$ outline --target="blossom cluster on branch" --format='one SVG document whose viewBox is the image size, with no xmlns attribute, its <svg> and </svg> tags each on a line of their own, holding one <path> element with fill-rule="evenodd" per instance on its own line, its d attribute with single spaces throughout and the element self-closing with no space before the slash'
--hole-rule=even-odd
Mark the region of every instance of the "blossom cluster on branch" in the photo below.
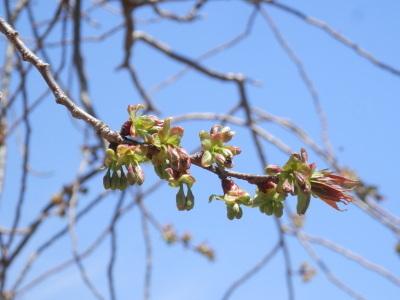
<svg viewBox="0 0 400 300">
<path fill-rule="evenodd" d="M 144 115 L 139 112 L 145 107 L 139 104 L 128 106 L 129 120 L 123 124 L 120 133 L 124 140 L 121 144 L 112 143 L 106 151 L 104 164 L 107 169 L 103 182 L 105 189 L 117 189 L 124 190 L 130 185 L 141 185 L 144 181 L 144 174 L 141 165 L 147 162 L 151 163 L 160 179 L 166 180 L 170 186 L 178 188 L 176 196 L 176 205 L 178 210 L 191 210 L 194 206 L 194 196 L 192 190 L 195 179 L 190 173 L 190 168 L 193 164 L 217 174 L 221 182 L 223 195 L 211 195 L 209 201 L 220 200 L 225 203 L 227 210 L 227 216 L 230 220 L 242 218 L 243 212 L 242 206 L 253 208 L 258 207 L 262 213 L 279 217 L 283 215 L 285 201 L 289 195 L 297 197 L 297 212 L 300 216 L 306 213 L 312 196 L 319 198 L 332 207 L 339 210 L 338 203 L 348 204 L 353 198 L 347 193 L 357 185 L 357 181 L 335 174 L 328 170 L 317 170 L 315 163 L 309 163 L 306 149 L 301 149 L 299 153 L 293 153 L 283 166 L 269 165 L 265 167 L 265 175 L 254 175 L 228 171 L 233 167 L 233 158 L 241 152 L 239 147 L 226 144 L 232 139 L 235 134 L 230 128 L 219 125 L 214 125 L 209 132 L 201 130 L 199 134 L 201 146 L 201 151 L 191 156 L 181 145 L 184 129 L 179 126 L 171 127 L 171 117 L 162 120 L 152 115 Z M 233 178 L 244 180 L 257 186 L 253 197 L 234 182 Z"/>
</svg>

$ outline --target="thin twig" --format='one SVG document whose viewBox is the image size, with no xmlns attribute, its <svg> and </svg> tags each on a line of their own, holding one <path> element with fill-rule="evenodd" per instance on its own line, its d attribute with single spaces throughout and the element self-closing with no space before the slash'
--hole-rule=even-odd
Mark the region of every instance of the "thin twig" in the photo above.
<svg viewBox="0 0 400 300">
<path fill-rule="evenodd" d="M 233 47 L 238 44 L 250 35 L 257 15 L 258 10 L 256 7 L 251 13 L 248 19 L 244 30 L 234 37 L 210 49 L 198 57 L 197 56 L 196 61 L 200 62 L 226 50 Z M 193 68 L 189 67 L 185 67 L 181 69 L 181 70 L 165 79 L 157 84 L 150 88 L 149 93 L 154 94 L 158 92 L 162 89 L 171 84 L 175 82 L 182 77 Z"/>
<path fill-rule="evenodd" d="M 397 76 L 400 76 L 400 69 L 394 67 L 388 64 L 381 61 L 367 51 L 345 36 L 340 33 L 329 25 L 321 20 L 315 18 L 307 15 L 301 11 L 295 8 L 281 3 L 273 0 L 263 0 L 263 2 L 273 6 L 292 15 L 313 26 L 320 29 L 344 45 L 351 49 L 356 53 L 366 59 L 374 65 Z"/>
<path fill-rule="evenodd" d="M 187 14 L 181 16 L 166 10 L 161 9 L 155 2 L 152 6 L 154 11 L 154 12 L 162 18 L 167 19 L 178 22 L 191 22 L 201 17 L 199 16 L 198 12 L 204 5 L 208 0 L 197 0 L 193 6 L 191 8 Z"/>
<path fill-rule="evenodd" d="M 145 259 L 146 263 L 145 264 L 143 296 L 143 300 L 147 300 L 150 299 L 151 282 L 152 276 L 153 265 L 152 252 L 152 244 L 149 231 L 148 224 L 147 216 L 145 214 L 142 201 L 139 201 L 139 206 L 141 213 L 142 236 L 143 236 L 145 247 Z"/>
<path fill-rule="evenodd" d="M 278 242 L 271 250 L 266 253 L 266 255 L 251 268 L 240 277 L 232 283 L 229 287 L 225 292 L 222 298 L 222 300 L 228 300 L 232 295 L 239 287 L 245 283 L 255 275 L 264 267 L 268 264 L 269 261 L 273 258 L 280 248 L 281 244 Z"/>
<path fill-rule="evenodd" d="M 120 211 L 124 201 L 126 193 L 122 192 L 117 203 L 110 226 L 110 258 L 107 270 L 108 285 L 110 293 L 110 300 L 117 300 L 116 294 L 114 278 L 114 269 L 116 261 L 117 255 L 117 241 L 116 230 L 115 230 L 118 219 L 121 216 Z"/>
<path fill-rule="evenodd" d="M 308 242 L 322 246 L 343 256 L 357 263 L 366 269 L 376 273 L 390 281 L 396 285 L 400 287 L 400 278 L 398 277 L 382 266 L 372 262 L 368 260 L 364 257 L 329 240 L 328 239 L 311 235 L 299 230 L 288 229 L 285 233 L 297 235 L 302 239 Z"/>
<path fill-rule="evenodd" d="M 35 251 L 31 253 L 28 260 L 22 270 L 16 281 L 11 290 L 17 290 L 27 276 L 29 271 L 32 267 L 35 261 L 48 249 L 58 240 L 66 234 L 68 233 L 68 224 L 62 229 L 60 230 L 39 246 Z M 75 223 L 77 223 L 86 215 L 100 203 L 109 193 L 108 189 L 97 196 L 85 206 L 82 210 L 77 213 Z"/>
<path fill-rule="evenodd" d="M 327 265 L 318 255 L 306 240 L 305 240 L 300 236 L 297 235 L 299 241 L 306 251 L 311 258 L 315 261 L 319 268 L 325 275 L 330 282 L 350 296 L 355 299 L 360 300 L 365 300 L 365 298 L 342 281 L 336 276 L 333 274 Z"/>
<path fill-rule="evenodd" d="M 72 254 L 76 265 L 78 269 L 83 282 L 91 292 L 93 296 L 99 300 L 105 300 L 105 299 L 92 282 L 81 260 L 79 255 L 78 244 L 78 239 L 75 226 L 76 222 L 76 207 L 78 199 L 78 190 L 80 186 L 79 182 L 75 182 L 71 190 L 71 197 L 69 201 L 68 214 L 68 226 L 71 242 Z M 83 157 L 82 161 L 79 167 L 78 175 L 82 173 L 85 168 L 87 164 L 87 153 L 85 153 Z"/>
<path fill-rule="evenodd" d="M 121 143 L 124 139 L 117 132 L 113 131 L 104 123 L 83 110 L 73 102 L 61 88 L 55 79 L 50 69 L 50 66 L 34 54 L 24 43 L 19 37 L 18 34 L 4 19 L 0 18 L 0 30 L 18 50 L 23 60 L 27 61 L 34 65 L 35 67 L 40 73 L 47 84 L 52 91 L 57 103 L 66 107 L 74 118 L 83 120 L 91 125 L 94 129 L 98 131 L 101 136 L 111 142 Z"/>
<path fill-rule="evenodd" d="M 283 49 L 289 58 L 295 65 L 299 73 L 300 77 L 304 83 L 313 101 L 313 103 L 321 125 L 321 134 L 323 143 L 324 143 L 329 160 L 336 161 L 333 153 L 333 149 L 329 138 L 328 125 L 326 114 L 322 107 L 321 101 L 319 95 L 313 82 L 307 72 L 303 63 L 295 52 L 290 46 L 272 18 L 264 8 L 260 8 L 260 12 L 266 21 L 274 35 L 279 44 Z"/>
</svg>

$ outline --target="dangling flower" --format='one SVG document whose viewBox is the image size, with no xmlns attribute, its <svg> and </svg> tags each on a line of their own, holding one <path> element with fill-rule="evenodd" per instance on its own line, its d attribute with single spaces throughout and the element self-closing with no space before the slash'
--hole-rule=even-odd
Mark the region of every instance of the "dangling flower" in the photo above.
<svg viewBox="0 0 400 300">
<path fill-rule="evenodd" d="M 359 182 L 339 175 L 337 175 L 325 170 L 313 173 L 310 180 L 311 186 L 311 192 L 313 196 L 318 197 L 326 203 L 335 209 L 340 210 L 337 204 L 339 202 L 347 205 L 350 202 L 352 202 L 352 197 L 347 193 L 352 189 L 359 184 Z"/>
<path fill-rule="evenodd" d="M 239 219 L 243 216 L 243 211 L 240 205 L 245 205 L 247 206 L 251 204 L 250 196 L 247 192 L 242 189 L 232 180 L 225 178 L 221 180 L 222 188 L 224 192 L 224 195 L 216 195 L 214 194 L 209 197 L 209 202 L 215 199 L 224 201 L 226 205 L 227 211 L 227 215 L 228 219 L 233 220 L 234 218 Z"/>
</svg>

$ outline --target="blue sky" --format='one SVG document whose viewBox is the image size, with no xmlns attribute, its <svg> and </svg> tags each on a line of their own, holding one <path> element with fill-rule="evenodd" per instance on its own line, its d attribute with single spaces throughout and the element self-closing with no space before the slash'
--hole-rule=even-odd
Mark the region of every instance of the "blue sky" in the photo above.
<svg viewBox="0 0 400 300">
<path fill-rule="evenodd" d="M 399 111 L 400 78 L 379 69 L 324 33 L 282 12 L 267 6 L 269 12 L 290 44 L 302 60 L 320 95 L 322 105 L 328 116 L 330 138 L 340 164 L 356 171 L 365 182 L 377 184 L 386 199 L 381 205 L 394 214 L 400 213 L 398 182 L 399 159 L 398 118 Z M 196 205 L 191 212 L 178 212 L 175 207 L 175 190 L 164 187 L 146 199 L 146 205 L 162 224 L 173 223 L 179 234 L 190 230 L 196 242 L 206 241 L 217 251 L 214 264 L 178 245 L 167 246 L 157 232 L 152 229 L 154 274 L 151 294 L 153 299 L 220 299 L 228 286 L 258 261 L 278 241 L 274 220 L 248 208 L 240 221 L 227 221 L 223 202 L 207 203 L 208 195 L 220 192 L 219 181 L 205 171 L 194 169 Z M 226 72 L 241 72 L 261 82 L 261 86 L 249 86 L 248 92 L 251 104 L 300 124 L 316 141 L 320 142 L 320 126 L 309 95 L 295 68 L 275 40 L 265 22 L 258 16 L 251 36 L 237 46 L 203 62 L 207 67 Z M 58 189 L 60 185 L 70 181 L 75 175 L 79 165 L 82 123 L 72 120 L 64 108 L 59 106 L 50 97 L 32 114 L 31 121 L 34 129 L 32 135 L 31 168 L 41 176 L 30 176 L 26 208 L 22 214 L 27 223 Z M 400 3 L 396 1 L 317 1 L 285 2 L 325 21 L 385 62 L 400 67 L 399 17 Z M 304 230 L 314 235 L 323 236 L 356 252 L 394 272 L 400 270 L 400 260 L 394 251 L 396 236 L 351 204 L 344 213 L 335 211 L 315 198 L 308 212 Z M 165 21 L 154 24 L 139 24 L 138 28 L 154 36 L 177 51 L 190 57 L 197 57 L 210 48 L 234 36 L 243 29 L 252 7 L 239 1 L 210 1 L 203 11 L 205 19 L 186 25 Z M 122 31 L 100 44 L 89 43 L 84 46 L 91 95 L 99 116 L 116 130 L 127 117 L 126 108 L 128 104 L 140 102 L 140 97 L 133 87 L 126 72 L 115 69 L 122 60 Z M 192 71 L 176 83 L 153 95 L 153 100 L 163 113 L 162 117 L 200 111 L 225 113 L 238 99 L 236 88 L 233 84 L 216 82 Z M 118 299 L 140 299 L 142 295 L 144 260 L 144 245 L 140 230 L 140 214 L 135 208 L 118 223 L 118 257 L 115 271 Z M 391 283 L 347 260 L 321 247 L 315 247 L 320 257 L 326 261 L 337 277 L 369 299 L 398 299 L 400 290 Z M 287 299 L 283 258 L 281 252 L 252 279 L 235 292 L 232 299 Z M 34 288 L 21 299 L 91 299 L 90 293 L 82 284 L 75 266 Z M 144 86 L 150 88 L 183 67 L 140 43 L 135 49 L 133 59 Z M 22 130 L 10 137 L 9 161 L 7 167 L 6 187 L 0 202 L 0 218 L 8 223 L 8 213 L 15 203 L 20 174 Z M 119 193 L 114 194 L 103 201 L 95 211 L 78 226 L 79 248 L 84 250 L 108 223 Z M 303 283 L 298 275 L 293 280 L 297 299 L 349 299 L 347 295 L 330 284 L 320 270 L 310 283 Z M 254 173 L 261 172 L 249 133 L 241 128 L 232 126 L 238 133 L 231 143 L 240 146 L 244 152 L 236 159 L 235 170 Z M 84 263 L 93 281 L 101 292 L 108 295 L 105 273 L 108 261 L 109 239 Z M 71 256 L 70 240 L 67 236 L 38 261 L 28 278 L 33 278 L 43 270 Z M 97 9 L 92 16 L 102 24 L 99 28 L 85 27 L 85 35 L 95 35 L 119 23 L 120 17 Z M 184 124 L 186 131 L 183 143 L 189 150 L 198 146 L 197 131 L 210 128 L 213 122 L 198 121 Z M 316 266 L 296 240 L 288 237 L 294 271 L 304 262 Z M 51 233 L 65 225 L 68 220 L 54 217 L 33 241 L 27 255 Z M 289 133 L 271 124 L 263 124 L 264 128 L 279 137 L 295 151 L 303 145 Z M 283 164 L 287 157 L 265 141 L 265 153 L 270 163 Z M 31 100 L 38 96 L 45 87 L 40 76 L 33 74 L 29 77 Z M 101 175 L 91 182 L 88 196 L 82 199 L 81 207 L 102 189 Z M 30 34 L 24 15 L 17 27 L 23 37 Z M 38 18 L 49 18 L 49 9 L 40 2 L 37 12 Z M 190 6 L 185 3 L 174 3 L 163 7 L 182 12 Z M 151 169 L 147 167 L 145 188 L 156 180 Z M 324 169 L 327 165 L 310 150 L 310 159 Z M 140 9 L 137 14 L 138 20 L 147 18 L 152 12 L 148 9 Z M 50 54 L 57 65 L 60 53 L 56 50 Z M 72 90 L 76 92 L 78 82 L 72 82 Z M 56 30 L 51 39 L 56 40 L 60 31 Z M 18 115 L 22 108 L 16 107 L 12 113 Z M 4 39 L 0 39 L 0 47 L 4 49 Z"/>
</svg>

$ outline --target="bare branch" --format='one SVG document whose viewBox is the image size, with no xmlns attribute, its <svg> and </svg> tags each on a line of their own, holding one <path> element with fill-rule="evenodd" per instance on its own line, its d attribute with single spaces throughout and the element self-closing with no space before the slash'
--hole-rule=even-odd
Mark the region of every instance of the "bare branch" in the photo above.
<svg viewBox="0 0 400 300">
<path fill-rule="evenodd" d="M 36 56 L 23 42 L 19 37 L 18 34 L 4 19 L 0 18 L 0 30 L 18 50 L 23 60 L 27 61 L 35 66 L 35 67 L 40 73 L 53 93 L 56 99 L 56 102 L 66 107 L 74 118 L 80 119 L 91 125 L 96 130 L 97 130 L 102 137 L 111 142 L 121 143 L 123 140 L 121 136 L 116 132 L 111 130 L 108 126 L 88 113 L 83 110 L 73 102 L 61 88 L 54 78 L 49 65 Z"/>
<path fill-rule="evenodd" d="M 366 59 L 374 65 L 397 76 L 400 76 L 400 70 L 394 67 L 379 60 L 374 56 L 370 53 L 362 48 L 354 42 L 345 36 L 341 34 L 335 29 L 326 23 L 320 20 L 313 17 L 309 16 L 297 9 L 287 5 L 281 3 L 274 0 L 263 0 L 263 2 L 273 6 L 294 16 L 311 25 L 320 29 L 325 32 L 333 38 L 351 49 L 356 53 Z"/>
</svg>

